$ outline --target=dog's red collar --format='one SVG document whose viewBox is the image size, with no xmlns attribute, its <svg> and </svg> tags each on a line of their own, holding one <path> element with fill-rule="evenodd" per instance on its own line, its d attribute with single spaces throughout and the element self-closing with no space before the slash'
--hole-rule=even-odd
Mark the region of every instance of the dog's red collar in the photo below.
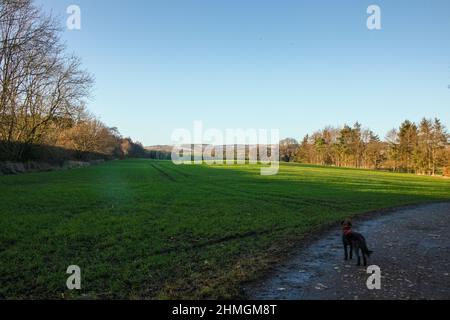
<svg viewBox="0 0 450 320">
<path fill-rule="evenodd" d="M 343 230 L 344 235 L 347 236 L 352 233 L 352 228 L 350 227 L 344 227 Z"/>
</svg>

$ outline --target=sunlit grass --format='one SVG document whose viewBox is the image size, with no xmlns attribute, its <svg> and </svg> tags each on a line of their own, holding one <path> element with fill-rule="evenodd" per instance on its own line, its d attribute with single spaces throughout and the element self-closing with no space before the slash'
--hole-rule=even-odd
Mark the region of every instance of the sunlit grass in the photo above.
<svg viewBox="0 0 450 320">
<path fill-rule="evenodd" d="M 176 166 L 171 163 L 142 160 L 112 162 L 84 169 L 0 177 L 0 298 L 149 298 L 240 297 L 240 283 L 258 275 L 307 232 L 321 225 L 337 221 L 342 217 L 394 206 L 446 200 L 450 200 L 450 180 L 438 178 L 350 169 L 329 168 L 288 164 L 282 165 L 278 175 L 269 177 L 259 176 L 259 166 Z M 82 268 L 82 291 L 73 293 L 65 288 L 67 267 L 74 264 Z"/>
</svg>

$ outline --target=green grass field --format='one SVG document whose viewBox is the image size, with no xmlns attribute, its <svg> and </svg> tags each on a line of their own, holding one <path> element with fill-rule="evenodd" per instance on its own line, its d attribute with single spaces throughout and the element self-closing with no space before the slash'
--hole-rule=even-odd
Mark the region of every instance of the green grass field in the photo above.
<svg viewBox="0 0 450 320">
<path fill-rule="evenodd" d="M 113 161 L 84 169 L 0 177 L 0 298 L 49 298 L 53 299 L 88 298 L 164 299 L 169 298 L 242 298 L 239 288 L 244 282 L 258 277 L 301 240 L 306 233 L 326 224 L 336 222 L 343 217 L 389 207 L 450 199 L 450 180 L 402 174 L 296 165 L 282 165 L 278 176 L 266 177 L 260 176 L 258 166 L 176 166 L 171 163 L 146 160 Z M 66 270 L 69 265 L 79 265 L 82 271 L 82 291 L 70 291 L 66 289 Z"/>
</svg>

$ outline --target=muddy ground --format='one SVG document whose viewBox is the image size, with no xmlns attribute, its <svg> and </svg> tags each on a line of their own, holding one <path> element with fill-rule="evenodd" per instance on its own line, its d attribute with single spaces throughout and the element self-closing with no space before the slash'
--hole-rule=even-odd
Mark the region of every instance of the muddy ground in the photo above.
<svg viewBox="0 0 450 320">
<path fill-rule="evenodd" d="M 275 268 L 267 278 L 248 286 L 244 290 L 250 299 L 273 299 L 314 300 L 347 299 L 353 300 L 380 299 L 450 299 L 450 203 L 442 203 L 398 209 L 389 213 L 372 215 L 354 220 L 354 231 L 362 233 L 366 237 L 369 248 L 375 252 L 369 260 L 369 265 L 378 265 L 381 269 L 381 290 L 368 290 L 366 283 L 369 276 L 365 267 L 356 267 L 356 260 L 344 261 L 340 226 L 314 236 L 293 255 L 290 260 Z"/>
</svg>

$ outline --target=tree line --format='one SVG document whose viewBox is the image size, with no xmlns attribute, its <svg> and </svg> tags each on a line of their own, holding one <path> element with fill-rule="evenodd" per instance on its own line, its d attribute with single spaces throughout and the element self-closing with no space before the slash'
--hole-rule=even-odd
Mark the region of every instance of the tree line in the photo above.
<svg viewBox="0 0 450 320">
<path fill-rule="evenodd" d="M 450 174 L 450 162 L 449 135 L 445 127 L 439 119 L 424 119 L 417 124 L 408 120 L 404 121 L 398 129 L 391 130 L 383 140 L 370 129 L 363 128 L 359 122 L 351 126 L 346 125 L 340 128 L 330 126 L 306 136 L 299 142 L 291 138 L 280 141 L 280 157 L 282 161 L 293 161 L 302 163 L 333 166 L 391 170 L 397 172 L 404 172 L 428 175 L 445 174 Z"/>
<path fill-rule="evenodd" d="M 85 106 L 89 98 L 94 80 L 92 76 L 82 68 L 79 58 L 68 53 L 60 37 L 61 29 L 55 19 L 35 6 L 31 0 L 0 0 L 0 150 L 3 159 L 23 161 L 27 159 L 31 146 L 42 145 L 59 147 L 77 151 L 77 154 L 89 153 L 116 158 L 141 155 L 145 153 L 143 146 L 121 136 L 117 128 L 110 128 L 88 112 Z"/>
</svg>

